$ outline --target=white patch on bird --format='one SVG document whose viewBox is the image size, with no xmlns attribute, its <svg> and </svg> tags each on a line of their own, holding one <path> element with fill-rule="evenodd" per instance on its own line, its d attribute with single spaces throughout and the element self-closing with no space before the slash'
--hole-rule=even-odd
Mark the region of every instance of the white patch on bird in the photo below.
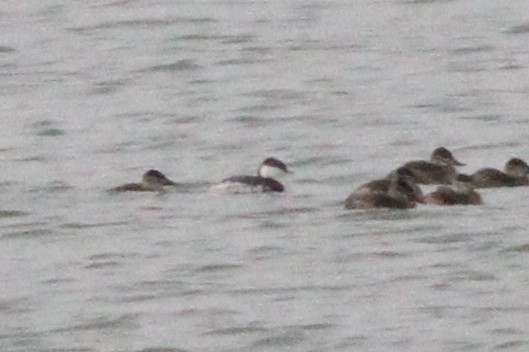
<svg viewBox="0 0 529 352">
<path fill-rule="evenodd" d="M 235 194 L 244 193 L 253 193 L 260 192 L 263 188 L 260 186 L 252 186 L 244 183 L 238 182 L 234 182 L 226 181 L 218 184 L 212 185 L 209 189 L 210 192 L 217 193 L 237 193 Z"/>
<path fill-rule="evenodd" d="M 258 173 L 260 176 L 265 177 L 275 178 L 285 173 L 284 171 L 276 167 L 274 167 L 267 165 L 261 165 L 259 169 Z"/>
</svg>

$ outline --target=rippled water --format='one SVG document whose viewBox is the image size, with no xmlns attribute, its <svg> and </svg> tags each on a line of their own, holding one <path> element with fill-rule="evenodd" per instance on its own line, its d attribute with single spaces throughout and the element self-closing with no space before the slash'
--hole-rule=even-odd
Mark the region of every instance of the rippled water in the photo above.
<svg viewBox="0 0 529 352">
<path fill-rule="evenodd" d="M 529 188 L 483 190 L 484 206 L 443 208 L 425 205 L 409 211 L 344 211 L 342 202 L 357 185 L 382 175 L 407 160 L 426 158 L 436 146 L 447 146 L 466 166 L 461 169 L 467 173 L 484 166 L 501 167 L 511 155 L 529 159 L 528 122 L 529 3 L 468 0 L 252 1 L 99 0 L 95 1 L 5 1 L 0 8 L 0 71 L 2 176 L 0 182 L 0 351 L 132 351 L 153 352 L 206 351 L 526 351 L 529 347 L 527 200 Z M 254 173 L 262 158 L 273 155 L 286 161 L 295 172 L 283 179 L 288 191 L 282 195 L 209 193 L 208 186 L 232 174 Z M 182 186 L 164 194 L 109 194 L 106 190 L 121 183 L 137 181 L 148 168 L 158 168 Z"/>
</svg>

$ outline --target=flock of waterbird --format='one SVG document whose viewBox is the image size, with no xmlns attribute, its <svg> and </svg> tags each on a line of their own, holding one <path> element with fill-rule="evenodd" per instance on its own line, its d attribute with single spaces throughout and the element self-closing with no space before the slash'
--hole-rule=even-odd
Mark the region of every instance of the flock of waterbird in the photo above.
<svg viewBox="0 0 529 352">
<path fill-rule="evenodd" d="M 417 203 L 424 203 L 440 205 L 476 205 L 483 204 L 482 196 L 474 189 L 480 188 L 529 186 L 529 167 L 526 162 L 518 158 L 511 158 L 506 164 L 503 171 L 492 168 L 483 168 L 470 175 L 458 173 L 456 167 L 465 165 L 455 159 L 451 152 L 443 147 L 434 150 L 429 161 L 423 160 L 411 161 L 390 172 L 387 177 L 367 182 L 354 190 L 345 201 L 345 209 L 392 208 L 402 209 L 415 207 Z M 239 191 L 243 189 L 254 191 L 271 192 L 284 192 L 284 186 L 274 178 L 278 173 L 291 173 L 285 163 L 276 158 L 271 157 L 264 160 L 259 166 L 257 175 L 247 176 L 232 176 L 221 181 L 214 187 Z M 149 170 L 143 176 L 142 183 L 128 183 L 109 190 L 114 192 L 137 191 L 162 191 L 165 186 L 175 186 L 177 185 L 158 170 Z M 434 192 L 424 195 L 419 184 L 430 185 L 440 185 Z"/>
<path fill-rule="evenodd" d="M 291 173 L 286 164 L 277 158 L 270 157 L 264 160 L 260 165 L 256 176 L 233 176 L 225 179 L 215 186 L 217 189 L 226 189 L 230 191 L 238 192 L 243 190 L 269 192 L 284 192 L 284 186 L 278 181 L 274 177 L 282 173 Z M 109 190 L 110 192 L 145 191 L 163 191 L 165 186 L 176 186 L 178 184 L 167 178 L 164 174 L 157 170 L 152 169 L 144 173 L 143 178 L 141 183 L 129 183 L 118 186 Z"/>
</svg>

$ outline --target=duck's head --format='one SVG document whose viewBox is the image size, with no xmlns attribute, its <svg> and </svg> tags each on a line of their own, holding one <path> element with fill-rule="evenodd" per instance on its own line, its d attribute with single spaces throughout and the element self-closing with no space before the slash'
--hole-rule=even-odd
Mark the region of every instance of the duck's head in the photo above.
<svg viewBox="0 0 529 352">
<path fill-rule="evenodd" d="M 394 185 L 394 190 L 399 194 L 404 196 L 410 200 L 421 203 L 425 202 L 423 193 L 421 189 L 415 182 L 415 176 L 412 171 L 405 167 L 400 167 L 392 172 L 389 176 L 390 184 L 390 189 L 392 184 Z"/>
<path fill-rule="evenodd" d="M 433 151 L 431 157 L 431 161 L 435 163 L 444 165 L 461 166 L 465 165 L 454 158 L 454 157 L 450 151 L 444 147 L 439 147 Z"/>
<path fill-rule="evenodd" d="M 505 168 L 505 172 L 510 175 L 517 177 L 525 177 L 529 172 L 529 167 L 527 163 L 521 159 L 519 158 L 512 158 L 506 163 Z"/>
<path fill-rule="evenodd" d="M 400 168 L 392 172 L 389 176 L 389 185 L 388 194 L 395 197 L 401 197 L 405 198 L 410 201 L 422 203 L 424 198 L 422 191 L 413 180 L 406 174 L 406 170 L 404 168 Z"/>
<path fill-rule="evenodd" d="M 143 174 L 143 184 L 145 185 L 154 186 L 158 186 L 175 185 L 175 183 L 166 177 L 164 174 L 157 170 L 152 169 Z"/>
</svg>

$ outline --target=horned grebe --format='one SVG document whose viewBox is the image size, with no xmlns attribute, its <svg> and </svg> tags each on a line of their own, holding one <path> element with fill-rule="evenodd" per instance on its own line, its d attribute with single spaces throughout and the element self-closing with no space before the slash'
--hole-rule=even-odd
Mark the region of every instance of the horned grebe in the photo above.
<svg viewBox="0 0 529 352">
<path fill-rule="evenodd" d="M 284 192 L 284 186 L 278 181 L 271 177 L 281 173 L 291 173 L 288 169 L 285 163 L 278 159 L 277 158 L 269 157 L 261 163 L 258 169 L 257 176 L 233 176 L 222 180 L 220 184 L 226 188 L 237 191 L 242 191 L 240 185 L 253 191 L 258 190 L 265 192 L 271 191 L 276 192 Z"/>
</svg>

